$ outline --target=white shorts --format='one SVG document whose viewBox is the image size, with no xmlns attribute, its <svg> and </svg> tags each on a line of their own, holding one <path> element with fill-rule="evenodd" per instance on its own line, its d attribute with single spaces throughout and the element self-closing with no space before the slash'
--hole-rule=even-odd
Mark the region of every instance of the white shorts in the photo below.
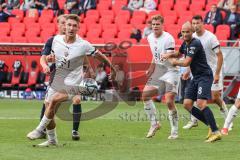
<svg viewBox="0 0 240 160">
<path fill-rule="evenodd" d="M 237 99 L 240 99 L 240 87 L 239 89 L 239 93 L 238 91 Z"/>
<path fill-rule="evenodd" d="M 213 83 L 211 87 L 211 91 L 219 91 L 223 90 L 223 81 L 222 74 L 220 74 L 220 77 L 218 83 L 213 84 L 215 83 Z M 215 72 L 213 75 L 214 77 Z"/>
<path fill-rule="evenodd" d="M 43 100 L 47 103 L 51 103 L 50 102 L 55 93 L 57 93 L 59 92 L 50 87 L 48 87 L 47 92 L 45 96 L 45 100 Z M 68 95 L 68 100 L 72 100 L 72 99 L 75 95 L 67 93 L 68 92 L 64 92 Z M 61 93 L 60 91 L 59 93 Z"/>
<path fill-rule="evenodd" d="M 167 68 L 161 65 L 156 65 L 153 73 L 149 79 L 148 80 L 146 85 L 149 86 L 153 86 L 157 88 L 158 88 L 158 93 L 162 95 L 168 92 L 172 92 L 177 94 L 178 93 L 178 89 L 180 77 L 179 72 L 176 70 L 172 70 L 168 71 Z"/>
<path fill-rule="evenodd" d="M 54 90 L 50 87 L 48 87 L 47 90 L 45 97 L 45 102 L 48 103 L 50 102 L 54 94 L 58 92 Z"/>
</svg>

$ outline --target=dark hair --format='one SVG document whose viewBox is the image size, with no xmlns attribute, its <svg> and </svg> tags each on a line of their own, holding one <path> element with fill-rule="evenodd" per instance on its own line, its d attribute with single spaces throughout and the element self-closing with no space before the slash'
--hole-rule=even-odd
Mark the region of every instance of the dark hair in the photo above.
<svg viewBox="0 0 240 160">
<path fill-rule="evenodd" d="M 203 21 L 203 19 L 201 15 L 196 15 L 194 16 L 193 16 L 192 20 L 195 19 L 195 20 L 199 20 Z"/>
</svg>

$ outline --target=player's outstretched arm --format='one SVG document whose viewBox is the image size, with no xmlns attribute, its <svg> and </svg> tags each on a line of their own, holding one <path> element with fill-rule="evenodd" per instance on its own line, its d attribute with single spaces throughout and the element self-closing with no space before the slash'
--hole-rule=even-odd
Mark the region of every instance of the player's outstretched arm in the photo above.
<svg viewBox="0 0 240 160">
<path fill-rule="evenodd" d="M 214 77 L 214 83 L 217 83 L 219 80 L 220 75 L 219 77 L 220 74 L 223 62 L 223 55 L 221 50 L 219 49 L 218 53 L 217 54 L 217 66 L 216 71 Z"/>
<path fill-rule="evenodd" d="M 108 58 L 98 50 L 97 50 L 95 54 L 95 57 L 101 62 L 105 63 L 110 66 L 111 69 L 112 79 L 115 79 L 116 73 L 114 66 L 112 64 Z"/>
</svg>

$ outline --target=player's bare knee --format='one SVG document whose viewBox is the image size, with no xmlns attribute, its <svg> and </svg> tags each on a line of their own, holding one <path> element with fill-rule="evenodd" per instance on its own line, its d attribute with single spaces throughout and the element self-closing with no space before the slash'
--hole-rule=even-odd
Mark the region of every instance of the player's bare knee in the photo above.
<svg viewBox="0 0 240 160">
<path fill-rule="evenodd" d="M 238 98 L 237 98 L 234 105 L 239 109 L 240 109 L 240 99 Z"/>
<path fill-rule="evenodd" d="M 73 104 L 80 104 L 81 102 L 81 101 L 80 97 L 76 96 L 78 97 L 74 97 L 72 100 Z"/>
<path fill-rule="evenodd" d="M 201 110 L 205 108 L 207 105 L 207 100 L 204 100 L 200 99 L 202 100 L 198 99 L 196 103 L 197 103 L 197 105 Z"/>
<path fill-rule="evenodd" d="M 186 110 L 190 111 L 193 105 L 192 102 L 188 101 L 189 100 L 184 100 L 183 105 Z"/>
</svg>

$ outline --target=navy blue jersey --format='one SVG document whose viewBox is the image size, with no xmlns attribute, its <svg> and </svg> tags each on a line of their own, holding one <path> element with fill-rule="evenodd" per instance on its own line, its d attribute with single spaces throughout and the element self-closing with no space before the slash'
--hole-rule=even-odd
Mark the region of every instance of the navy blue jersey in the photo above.
<svg viewBox="0 0 240 160">
<path fill-rule="evenodd" d="M 192 58 L 192 61 L 190 65 L 191 70 L 193 77 L 196 77 L 204 75 L 212 75 L 212 71 L 210 67 L 207 62 L 206 55 L 203 47 L 199 39 L 193 38 L 190 43 L 191 44 L 188 44 L 185 42 L 184 41 L 179 50 L 180 53 L 185 55 L 185 57 L 187 56 Z"/>
<path fill-rule="evenodd" d="M 41 55 L 50 55 L 51 54 L 53 39 L 54 39 L 54 35 L 53 37 L 49 38 L 45 44 L 41 53 Z"/>
<path fill-rule="evenodd" d="M 54 37 L 54 36 L 50 38 L 49 38 L 45 44 L 42 51 L 41 50 L 41 55 L 50 55 L 52 50 L 52 45 Z M 55 70 L 55 64 L 54 62 L 51 66 L 50 64 L 50 70 L 51 72 Z"/>
</svg>

